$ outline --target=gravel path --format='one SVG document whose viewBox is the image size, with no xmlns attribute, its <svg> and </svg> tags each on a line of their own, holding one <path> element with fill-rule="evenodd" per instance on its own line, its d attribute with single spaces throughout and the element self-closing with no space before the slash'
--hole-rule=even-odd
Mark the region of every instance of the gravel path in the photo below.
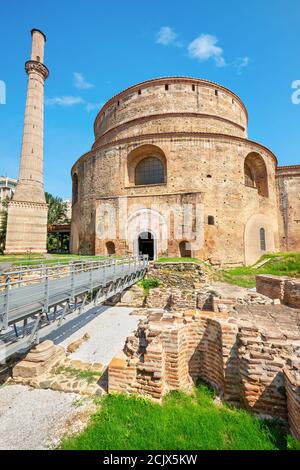
<svg viewBox="0 0 300 470">
<path fill-rule="evenodd" d="M 45 449 L 57 446 L 64 433 L 81 430 L 84 426 L 92 409 L 91 400 L 83 400 L 81 396 L 73 393 L 65 393 L 49 390 L 39 390 L 19 385 L 7 385 L 0 388 L 0 450 Z M 136 327 L 140 317 L 130 314 L 132 309 L 120 307 L 106 307 L 102 306 L 88 310 L 75 320 L 68 323 L 57 331 L 52 333 L 48 338 L 66 348 L 70 343 L 80 338 L 87 332 L 91 338 L 86 342 L 74 353 L 69 356 L 74 359 L 79 359 L 85 362 L 100 362 L 106 366 L 117 352 L 123 348 L 126 338 Z"/>
<path fill-rule="evenodd" d="M 58 443 L 60 437 L 67 429 L 67 420 L 70 420 L 71 416 L 77 412 L 76 404 L 80 396 L 76 394 L 63 393 L 50 390 L 36 390 L 20 385 L 8 385 L 0 388 L 0 450 L 31 450 L 46 449 Z"/>
<path fill-rule="evenodd" d="M 69 356 L 71 359 L 78 359 L 87 362 L 100 362 L 104 365 L 108 365 L 112 358 L 123 348 L 126 338 L 136 327 L 141 317 L 134 315 L 130 315 L 132 308 L 118 307 L 96 307 L 84 313 L 73 322 L 71 322 L 57 332 L 52 333 L 48 338 L 53 340 L 54 342 L 66 348 L 72 342 L 82 337 L 85 333 L 89 334 L 90 338 L 87 342 L 83 343 L 77 351 Z"/>
</svg>

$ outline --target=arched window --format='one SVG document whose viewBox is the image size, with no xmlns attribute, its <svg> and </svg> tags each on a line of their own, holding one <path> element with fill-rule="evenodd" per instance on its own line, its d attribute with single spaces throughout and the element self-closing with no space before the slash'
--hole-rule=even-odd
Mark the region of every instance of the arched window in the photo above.
<svg viewBox="0 0 300 470">
<path fill-rule="evenodd" d="M 252 152 L 246 158 L 244 162 L 244 176 L 245 186 L 255 188 L 260 196 L 268 197 L 268 177 L 267 172 L 266 165 L 262 157 L 258 153 Z"/>
<path fill-rule="evenodd" d="M 266 251 L 266 237 L 265 230 L 264 228 L 260 228 L 260 247 L 261 251 Z"/>
<path fill-rule="evenodd" d="M 107 242 L 106 245 L 107 254 L 110 255 L 114 255 L 115 253 L 115 245 L 114 243 L 110 241 L 111 242 Z"/>
<path fill-rule="evenodd" d="M 215 221 L 214 220 L 214 216 L 209 215 L 208 218 L 208 225 L 214 225 Z"/>
<path fill-rule="evenodd" d="M 255 187 L 255 182 L 254 177 L 251 170 L 250 166 L 245 162 L 244 165 L 244 169 L 245 185 L 249 187 Z"/>
<path fill-rule="evenodd" d="M 180 256 L 183 257 L 191 257 L 191 247 L 189 242 L 185 241 L 181 241 L 179 244 Z"/>
<path fill-rule="evenodd" d="M 135 184 L 138 185 L 157 184 L 164 183 L 165 178 L 164 177 L 164 168 L 163 164 L 160 159 L 150 156 L 152 157 L 147 157 L 142 160 L 138 164 L 135 169 Z"/>
<path fill-rule="evenodd" d="M 78 200 L 78 175 L 75 173 L 74 172 L 72 179 L 72 202 L 74 206 Z"/>
</svg>

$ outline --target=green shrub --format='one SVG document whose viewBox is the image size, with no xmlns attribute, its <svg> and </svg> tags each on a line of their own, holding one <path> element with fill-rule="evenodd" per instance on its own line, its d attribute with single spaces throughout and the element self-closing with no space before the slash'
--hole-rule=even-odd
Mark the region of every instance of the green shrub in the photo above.
<svg viewBox="0 0 300 470">
<path fill-rule="evenodd" d="M 145 290 L 143 291 L 149 292 L 150 289 L 159 287 L 160 286 L 160 282 L 158 279 L 152 278 L 147 278 L 140 281 L 139 285 Z"/>
</svg>

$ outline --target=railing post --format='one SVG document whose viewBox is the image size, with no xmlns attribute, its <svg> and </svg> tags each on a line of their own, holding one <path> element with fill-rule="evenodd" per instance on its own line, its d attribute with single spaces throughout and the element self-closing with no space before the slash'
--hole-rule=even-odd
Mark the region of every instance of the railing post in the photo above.
<svg viewBox="0 0 300 470">
<path fill-rule="evenodd" d="M 124 275 L 125 265 L 123 261 L 121 271 L 121 277 L 123 281 Z"/>
<path fill-rule="evenodd" d="M 8 323 L 9 305 L 9 300 L 10 282 L 10 277 L 9 274 L 6 278 L 5 295 L 5 304 L 4 313 L 1 324 L 1 329 L 2 329 L 6 330 L 8 327 Z"/>
<path fill-rule="evenodd" d="M 70 265 L 71 273 L 71 299 L 74 300 L 75 296 L 75 277 L 74 264 L 72 264 Z"/>
<path fill-rule="evenodd" d="M 92 294 L 93 288 L 93 267 L 91 264 L 90 269 L 90 277 L 89 275 L 90 281 L 90 291 Z"/>
<path fill-rule="evenodd" d="M 44 295 L 44 313 L 47 313 L 49 308 L 49 275 L 48 266 L 46 269 L 45 279 L 45 283 L 44 288 L 45 286 Z"/>
</svg>

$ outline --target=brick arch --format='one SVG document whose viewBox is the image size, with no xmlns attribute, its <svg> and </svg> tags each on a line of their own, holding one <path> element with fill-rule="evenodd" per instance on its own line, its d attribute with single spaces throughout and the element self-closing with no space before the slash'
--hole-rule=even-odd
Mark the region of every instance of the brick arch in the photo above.
<svg viewBox="0 0 300 470">
<path fill-rule="evenodd" d="M 166 156 L 163 150 L 159 147 L 155 145 L 150 144 L 146 144 L 138 147 L 133 150 L 128 154 L 127 159 L 127 163 L 126 186 L 136 186 L 136 170 L 139 164 L 140 165 L 142 161 L 150 158 L 154 158 L 160 161 L 163 166 L 164 175 L 163 182 L 159 184 L 165 184 L 167 181 L 167 161 Z"/>
<path fill-rule="evenodd" d="M 266 165 L 264 160 L 260 154 L 255 152 L 251 152 L 246 156 L 244 163 L 244 170 L 245 186 L 255 188 L 260 196 L 268 197 L 269 193 L 268 188 L 268 177 Z"/>
</svg>

